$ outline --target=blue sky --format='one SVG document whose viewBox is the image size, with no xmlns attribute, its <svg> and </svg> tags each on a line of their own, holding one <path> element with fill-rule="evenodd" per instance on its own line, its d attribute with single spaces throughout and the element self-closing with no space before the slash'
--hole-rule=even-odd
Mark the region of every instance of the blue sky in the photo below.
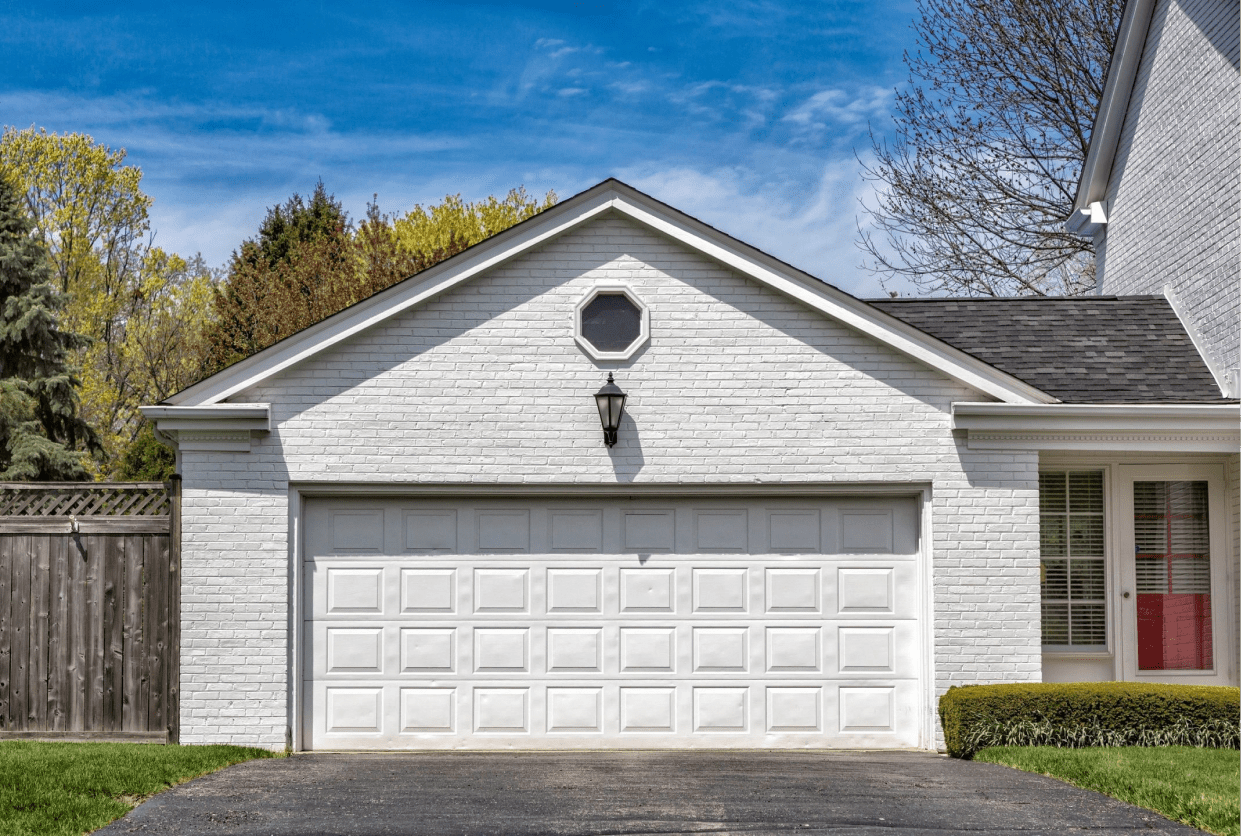
<svg viewBox="0 0 1241 836">
<path fill-rule="evenodd" d="M 906 78 L 901 52 L 912 46 L 913 2 L 759 2 L 735 3 L 369 3 L 90 4 L 10 4 L 0 15 L 0 123 L 88 133 L 112 147 L 124 147 L 143 172 L 158 244 L 187 255 L 200 250 L 212 265 L 221 265 L 242 239 L 253 235 L 268 206 L 312 190 L 319 177 L 356 218 L 375 192 L 384 211 L 399 213 L 455 192 L 471 200 L 524 184 L 528 192 L 570 195 L 612 175 L 860 296 L 883 295 L 876 279 L 860 269 L 861 255 L 854 245 L 860 200 L 871 193 L 858 161 L 869 153 L 868 127 L 890 131 L 893 89 Z"/>
</svg>

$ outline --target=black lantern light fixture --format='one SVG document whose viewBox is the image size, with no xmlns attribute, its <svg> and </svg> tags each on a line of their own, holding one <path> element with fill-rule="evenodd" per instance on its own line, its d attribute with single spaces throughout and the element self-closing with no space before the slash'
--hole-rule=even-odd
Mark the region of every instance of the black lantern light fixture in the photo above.
<svg viewBox="0 0 1241 836">
<path fill-rule="evenodd" d="M 614 383 L 612 373 L 609 373 L 607 383 L 594 395 L 598 410 L 604 434 L 604 439 L 606 446 L 611 447 L 617 443 L 617 433 L 623 412 L 625 402 L 627 395 Z"/>
</svg>

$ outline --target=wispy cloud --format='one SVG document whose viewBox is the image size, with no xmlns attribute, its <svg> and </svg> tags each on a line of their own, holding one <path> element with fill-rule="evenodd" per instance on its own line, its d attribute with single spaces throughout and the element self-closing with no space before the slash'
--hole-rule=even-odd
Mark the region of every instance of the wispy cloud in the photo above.
<svg viewBox="0 0 1241 836">
<path fill-rule="evenodd" d="M 851 93 L 839 88 L 829 88 L 815 93 L 783 117 L 784 121 L 791 123 L 804 134 L 811 134 L 842 126 L 853 127 L 887 114 L 891 105 L 892 90 L 869 85 Z"/>
</svg>

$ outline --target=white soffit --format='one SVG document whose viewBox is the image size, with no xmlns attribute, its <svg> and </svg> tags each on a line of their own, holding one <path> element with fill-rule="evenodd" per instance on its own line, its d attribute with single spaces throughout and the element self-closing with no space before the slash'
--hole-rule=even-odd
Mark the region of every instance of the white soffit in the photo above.
<svg viewBox="0 0 1241 836">
<path fill-rule="evenodd" d="M 166 403 L 181 405 L 216 404 L 268 379 L 287 368 L 404 311 L 414 307 L 605 212 L 613 211 L 666 235 L 716 261 L 792 297 L 826 315 L 985 394 L 1010 403 L 1055 403 L 1057 399 L 899 320 L 830 285 L 615 180 L 608 180 L 466 251 L 294 335 L 170 397 Z"/>
<path fill-rule="evenodd" d="M 1234 404 L 1202 405 L 1159 404 L 1155 405 L 1120 405 L 957 403 L 953 405 L 953 429 L 967 432 L 968 447 L 975 449 L 1091 450 L 1236 453 L 1241 446 L 1241 406 Z"/>
<path fill-rule="evenodd" d="M 1099 107 L 1092 130 L 1090 143 L 1080 178 L 1071 214 L 1066 221 L 1067 231 L 1089 236 L 1099 226 L 1099 213 L 1092 210 L 1092 204 L 1105 201 L 1117 149 L 1156 0 L 1129 0 L 1125 9 Z"/>
</svg>

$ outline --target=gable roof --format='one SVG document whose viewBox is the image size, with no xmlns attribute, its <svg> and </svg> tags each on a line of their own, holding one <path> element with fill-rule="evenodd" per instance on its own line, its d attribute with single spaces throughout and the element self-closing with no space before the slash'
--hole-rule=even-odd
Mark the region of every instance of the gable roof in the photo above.
<svg viewBox="0 0 1241 836">
<path fill-rule="evenodd" d="M 668 236 L 690 249 L 790 297 L 962 383 L 999 400 L 1011 403 L 1052 403 L 1056 398 L 912 325 L 612 178 L 532 217 L 467 250 L 291 336 L 166 399 L 165 403 L 180 406 L 216 405 L 389 318 L 413 308 L 604 213 L 614 213 Z"/>
<path fill-rule="evenodd" d="M 1164 296 L 1093 296 L 1068 298 L 940 299 L 880 300 L 871 304 L 1068 403 L 1087 404 L 1166 403 L 1223 403 L 1227 401 L 1172 306 Z"/>
<path fill-rule="evenodd" d="M 1085 235 L 1093 234 L 1095 220 L 1089 207 L 1106 196 L 1117 150 L 1156 0 L 1127 0 L 1124 10 L 1099 107 L 1091 130 L 1089 147 L 1082 169 L 1071 213 L 1065 224 L 1068 231 Z"/>
</svg>

